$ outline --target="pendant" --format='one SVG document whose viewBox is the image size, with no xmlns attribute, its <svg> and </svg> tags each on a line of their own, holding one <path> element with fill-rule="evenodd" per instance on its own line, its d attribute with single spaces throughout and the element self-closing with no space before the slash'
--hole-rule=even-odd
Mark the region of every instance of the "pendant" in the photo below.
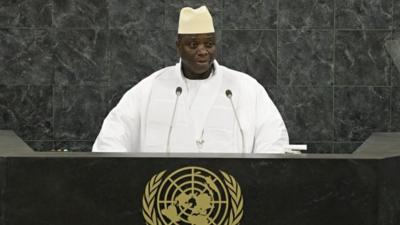
<svg viewBox="0 0 400 225">
<path fill-rule="evenodd" d="M 196 140 L 197 147 L 200 149 L 202 149 L 203 148 L 204 140 L 200 139 L 202 140 Z"/>
</svg>

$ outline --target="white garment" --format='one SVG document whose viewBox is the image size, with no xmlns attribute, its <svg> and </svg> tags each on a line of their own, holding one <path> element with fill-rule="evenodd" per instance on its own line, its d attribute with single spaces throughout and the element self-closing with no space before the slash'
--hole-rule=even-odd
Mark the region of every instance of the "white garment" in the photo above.
<svg viewBox="0 0 400 225">
<path fill-rule="evenodd" d="M 211 79 L 214 74 L 214 72 L 213 71 L 207 79 L 195 80 L 191 80 L 184 77 L 182 72 L 182 79 L 184 80 L 185 84 L 184 90 L 186 94 L 186 99 L 185 103 L 187 104 L 188 112 L 189 113 L 191 117 L 189 118 L 197 118 L 197 112 L 196 110 L 192 110 L 192 106 L 199 92 L 200 87 L 204 85 L 207 85 L 207 83 L 213 82 Z M 196 140 L 196 144 L 202 143 L 204 134 L 203 124 L 198 124 L 202 121 L 199 121 L 195 119 L 193 119 L 193 128 L 195 132 L 197 138 Z M 202 147 L 202 145 L 198 145 L 198 147 Z"/>
<path fill-rule="evenodd" d="M 93 146 L 93 152 L 166 152 L 167 146 L 167 139 L 175 102 L 177 98 L 175 91 L 177 87 L 182 87 L 182 94 L 178 99 L 177 108 L 170 140 L 170 146 L 171 152 L 192 152 L 247 153 L 284 153 L 289 143 L 287 130 L 279 112 L 264 89 L 256 80 L 245 74 L 220 65 L 214 60 L 215 71 L 213 76 L 202 82 L 192 102 L 188 102 L 188 95 L 185 82 L 181 75 L 181 64 L 164 68 L 154 73 L 126 92 L 116 107 L 112 110 L 104 121 L 102 128 Z M 242 140 L 239 127 L 230 102 L 225 93 L 229 89 L 233 94 L 232 99 L 238 115 L 244 134 L 245 149 L 242 149 Z M 202 146 L 195 143 L 203 140 Z"/>
</svg>

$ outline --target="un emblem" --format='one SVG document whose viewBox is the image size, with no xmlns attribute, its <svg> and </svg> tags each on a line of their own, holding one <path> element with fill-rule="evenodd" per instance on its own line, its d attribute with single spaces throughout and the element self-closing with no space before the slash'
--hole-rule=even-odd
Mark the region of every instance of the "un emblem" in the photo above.
<svg viewBox="0 0 400 225">
<path fill-rule="evenodd" d="M 165 176 L 166 171 L 155 174 L 146 185 L 142 202 L 143 208 L 142 212 L 145 220 L 148 225 L 238 225 L 243 215 L 243 199 L 240 186 L 232 176 L 220 170 L 221 177 L 206 169 L 201 167 L 184 167 L 173 172 L 167 176 Z"/>
</svg>

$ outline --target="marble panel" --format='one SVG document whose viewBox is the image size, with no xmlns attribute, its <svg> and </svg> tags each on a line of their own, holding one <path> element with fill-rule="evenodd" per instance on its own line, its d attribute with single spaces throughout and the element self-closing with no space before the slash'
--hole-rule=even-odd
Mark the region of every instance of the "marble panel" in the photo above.
<svg viewBox="0 0 400 225">
<path fill-rule="evenodd" d="M 298 142 L 314 142 L 312 141 L 324 142 L 333 140 L 333 117 L 332 113 L 333 109 L 332 87 L 276 87 L 270 89 L 270 96 L 280 111 L 288 130 L 291 143 Z"/>
<path fill-rule="evenodd" d="M 166 51 L 165 36 L 161 30 L 111 30 L 110 53 L 110 83 L 113 85 L 125 84 L 123 85 L 133 85 L 157 70 L 161 69 L 164 65 L 165 51 Z"/>
<path fill-rule="evenodd" d="M 284 29 L 313 28 L 332 28 L 334 23 L 334 1 L 308 0 L 279 0 L 279 11 L 278 15 L 279 23 L 279 28 Z"/>
<path fill-rule="evenodd" d="M 396 59 L 397 55 L 394 54 L 397 54 L 395 53 L 400 51 L 400 48 L 396 49 L 387 49 L 387 52 L 389 52 L 389 54 L 391 62 L 391 85 L 396 87 L 400 87 L 400 62 L 395 62 L 394 59 L 398 60 L 400 59 Z M 399 40 L 400 38 L 400 30 L 394 30 L 392 40 Z M 390 54 L 390 51 L 391 52 L 393 53 Z"/>
<path fill-rule="evenodd" d="M 55 150 L 63 151 L 80 152 L 90 152 L 92 148 L 94 141 L 94 140 L 92 141 L 56 141 L 55 144 Z"/>
<path fill-rule="evenodd" d="M 224 65 L 231 68 L 248 74 L 256 79 L 260 83 L 265 86 L 271 86 L 276 85 L 277 61 L 276 62 L 277 54 L 277 42 L 276 31 L 248 30 L 241 30 L 239 31 L 223 31 L 222 38 L 222 51 L 221 60 Z"/>
<path fill-rule="evenodd" d="M 53 151 L 54 149 L 54 141 L 25 141 L 27 145 L 35 151 Z"/>
<path fill-rule="evenodd" d="M 108 36 L 107 32 L 104 30 L 59 30 L 56 34 L 56 44 L 54 57 L 55 65 L 55 76 L 54 80 L 56 85 L 81 85 L 107 83 L 109 78 L 107 71 L 107 58 Z"/>
<path fill-rule="evenodd" d="M 400 87 L 394 87 L 392 88 L 391 103 L 391 131 L 394 132 L 400 132 Z"/>
<path fill-rule="evenodd" d="M 390 88 L 380 87 L 335 87 L 334 99 L 335 105 L 334 111 L 335 137 L 335 141 L 346 142 L 350 141 L 355 142 L 362 142 L 371 135 L 372 132 L 382 132 L 389 131 L 390 115 Z"/>
<path fill-rule="evenodd" d="M 105 118 L 107 109 L 105 99 L 105 87 L 99 86 L 56 86 L 54 92 L 54 117 L 55 139 L 58 141 L 94 140 L 100 130 L 104 117 Z"/>
<path fill-rule="evenodd" d="M 205 5 L 208 9 L 213 18 L 214 26 L 216 30 L 221 29 L 222 27 L 222 19 L 223 9 L 223 1 L 217 0 L 166 0 L 165 3 L 165 29 L 170 30 L 177 30 L 178 27 L 179 15 L 181 8 L 186 7 L 198 8 L 199 7 Z"/>
<path fill-rule="evenodd" d="M 224 0 L 223 25 L 223 29 L 277 29 L 277 8 L 278 0 L 252 0 L 246 1 Z"/>
<path fill-rule="evenodd" d="M 390 29 L 392 26 L 392 19 L 393 1 L 381 0 L 340 0 L 335 2 L 335 11 L 336 27 L 340 29 Z"/>
<path fill-rule="evenodd" d="M 0 29 L 0 63 L 0 84 L 11 85 L 27 85 L 31 84 L 38 85 L 44 85 L 51 84 L 53 80 L 54 69 L 52 57 L 52 48 L 53 42 L 51 33 L 47 30 L 35 29 L 37 30 L 21 29 Z"/>
<path fill-rule="evenodd" d="M 106 28 L 108 25 L 108 7 L 107 0 L 54 0 L 53 5 L 54 10 L 53 17 L 55 27 L 60 28 Z"/>
<path fill-rule="evenodd" d="M 163 41 L 164 45 L 163 49 L 165 53 L 165 57 L 164 60 L 165 66 L 171 66 L 176 64 L 179 60 L 179 56 L 176 45 L 177 37 L 177 31 L 175 30 L 166 30 L 163 35 Z M 217 38 L 217 41 L 221 40 Z"/>
<path fill-rule="evenodd" d="M 297 142 L 295 143 L 290 143 L 293 144 L 306 144 L 307 146 L 307 150 L 305 151 L 301 151 L 302 153 L 309 154 L 315 154 L 313 153 L 320 154 L 326 154 L 333 153 L 333 143 L 327 142 L 309 142 L 303 143 Z"/>
<path fill-rule="evenodd" d="M 356 224 L 376 225 L 377 174 L 374 162 L 363 160 L 341 160 L 257 159 L 247 160 L 240 159 L 152 158 L 64 158 L 58 157 L 52 158 L 36 157 L 34 158 L 10 158 L 8 162 L 8 176 L 5 200 L 7 207 L 5 220 L 7 225 L 41 224 L 43 220 L 48 224 L 65 225 L 69 224 L 92 225 L 115 224 L 124 225 L 145 223 L 142 214 L 142 200 L 146 184 L 152 176 L 166 169 L 166 176 L 177 169 L 187 166 L 199 166 L 207 169 L 220 176 L 220 169 L 233 176 L 241 188 L 244 200 L 244 215 L 240 224 L 252 225 L 263 224 L 280 225 L 284 224 L 311 225 L 352 225 Z"/>
<path fill-rule="evenodd" d="M 108 0 L 109 5 L 110 23 L 110 28 L 127 29 L 162 29 L 164 26 L 165 14 L 164 5 L 166 0 L 155 0 L 151 1 L 143 0 L 128 1 L 122 0 Z"/>
<path fill-rule="evenodd" d="M 334 41 L 334 33 L 330 30 L 295 30 L 293 31 L 279 31 L 278 46 L 278 84 L 294 86 L 298 85 L 309 86 L 331 86 L 333 81 L 333 71 Z"/>
<path fill-rule="evenodd" d="M 2 0 L 0 3 L 0 27 L 50 27 L 52 24 L 52 0 L 31 0 L 27 1 L 23 0 Z"/>
<path fill-rule="evenodd" d="M 394 0 L 393 3 L 393 28 L 395 29 L 399 29 L 400 27 L 400 1 L 396 0 Z"/>
<path fill-rule="evenodd" d="M 391 65 L 391 83 L 393 87 L 400 87 L 400 68 L 396 68 L 398 67 L 393 63 Z"/>
<path fill-rule="evenodd" d="M 333 153 L 338 154 L 350 154 L 354 152 L 362 143 L 363 142 L 347 142 L 345 143 L 335 143 L 333 146 Z"/>
<path fill-rule="evenodd" d="M 383 31 L 337 31 L 336 35 L 335 72 L 335 85 L 390 85 L 390 76 L 391 60 L 389 55 L 384 48 L 385 41 L 391 39 L 391 32 Z"/>
<path fill-rule="evenodd" d="M 53 95 L 51 86 L 4 86 L 0 85 L 0 129 L 7 129 L 12 130 L 20 137 L 25 140 L 49 140 L 53 139 L 52 93 Z"/>
<path fill-rule="evenodd" d="M 112 110 L 118 103 L 126 92 L 134 86 L 128 85 L 117 85 L 115 86 L 111 86 L 107 88 L 106 98 L 107 106 L 108 111 Z"/>
</svg>

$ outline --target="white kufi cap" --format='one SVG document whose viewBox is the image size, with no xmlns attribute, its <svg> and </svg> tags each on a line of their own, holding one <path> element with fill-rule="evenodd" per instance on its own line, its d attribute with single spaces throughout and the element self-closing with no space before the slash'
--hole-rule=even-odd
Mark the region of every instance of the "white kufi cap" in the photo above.
<svg viewBox="0 0 400 225">
<path fill-rule="evenodd" d="M 180 12 L 178 31 L 178 34 L 193 34 L 210 33 L 214 33 L 213 19 L 206 6 L 202 6 L 196 9 L 195 9 L 188 7 L 182 8 Z"/>
</svg>

